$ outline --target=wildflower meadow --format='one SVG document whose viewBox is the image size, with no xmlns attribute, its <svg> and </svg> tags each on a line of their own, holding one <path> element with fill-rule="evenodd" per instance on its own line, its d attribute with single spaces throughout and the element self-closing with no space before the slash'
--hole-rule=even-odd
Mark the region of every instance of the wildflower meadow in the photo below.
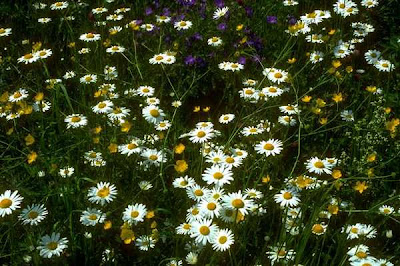
<svg viewBox="0 0 400 266">
<path fill-rule="evenodd" d="M 400 266 L 400 28 L 400 2 L 393 0 L 140 0 L 73 0 L 55 2 L 50 0 L 3 0 L 0 6 L 0 265 L 207 265 Z"/>
</svg>

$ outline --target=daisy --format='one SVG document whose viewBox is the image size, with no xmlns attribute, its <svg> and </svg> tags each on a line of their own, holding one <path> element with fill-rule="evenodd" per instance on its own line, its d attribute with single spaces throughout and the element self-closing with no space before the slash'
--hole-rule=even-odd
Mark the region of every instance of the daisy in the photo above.
<svg viewBox="0 0 400 266">
<path fill-rule="evenodd" d="M 24 64 L 32 63 L 36 61 L 40 58 L 36 53 L 29 53 L 17 59 L 17 62 L 20 63 L 26 63 Z"/>
<path fill-rule="evenodd" d="M 173 186 L 176 188 L 185 188 L 193 186 L 195 184 L 195 180 L 192 178 L 186 175 L 187 176 L 175 178 L 173 182 Z"/>
<path fill-rule="evenodd" d="M 147 236 L 145 235 L 137 238 L 135 242 L 136 244 L 136 246 L 138 246 L 140 250 L 145 251 L 149 251 L 147 250 L 151 249 L 155 247 L 156 240 L 151 236 Z"/>
<path fill-rule="evenodd" d="M 35 53 L 40 59 L 44 59 L 47 58 L 52 55 L 52 50 L 50 49 L 43 49 L 41 50 L 40 50 Z"/>
<path fill-rule="evenodd" d="M 385 215 L 389 215 L 393 213 L 394 212 L 394 208 L 390 206 L 386 205 L 384 205 L 380 207 L 379 210 L 380 213 Z"/>
<path fill-rule="evenodd" d="M 157 105 L 161 102 L 160 101 L 158 98 L 154 97 L 150 97 L 146 99 L 146 103 L 149 105 Z"/>
<path fill-rule="evenodd" d="M 239 94 L 241 98 L 251 100 L 249 99 L 253 99 L 255 97 L 256 91 L 255 89 L 251 87 L 246 87 L 248 88 L 244 88 L 239 91 Z"/>
<path fill-rule="evenodd" d="M 181 20 L 182 21 L 178 21 L 174 23 L 174 28 L 178 30 L 178 31 L 182 30 L 186 30 L 190 28 L 191 28 L 192 24 L 192 22 L 191 21 L 187 21 Z"/>
<path fill-rule="evenodd" d="M 38 21 L 40 23 L 45 24 L 53 20 L 50 18 L 39 18 Z"/>
<path fill-rule="evenodd" d="M 10 28 L 0 28 L 0 37 L 8 36 L 12 34 L 12 29 Z"/>
<path fill-rule="evenodd" d="M 80 83 L 86 84 L 95 83 L 97 80 L 97 75 L 93 74 L 87 74 L 80 78 Z"/>
<path fill-rule="evenodd" d="M 239 167 L 242 163 L 242 158 L 232 155 L 234 156 L 227 156 L 224 160 L 222 164 L 226 167 L 230 169 L 233 167 Z"/>
<path fill-rule="evenodd" d="M 247 79 L 245 80 L 241 83 L 245 86 L 255 86 L 258 82 L 257 80 L 251 79 Z"/>
<path fill-rule="evenodd" d="M 282 146 L 283 145 L 282 141 L 281 141 L 277 139 L 271 139 L 267 141 L 262 141 L 258 144 L 254 146 L 256 147 L 254 148 L 257 152 L 259 154 L 265 154 L 267 157 L 271 155 L 274 156 L 281 153 L 282 149 L 283 149 Z"/>
<path fill-rule="evenodd" d="M 343 120 L 349 122 L 353 122 L 354 120 L 354 116 L 352 110 L 345 110 L 341 112 L 342 121 Z"/>
<path fill-rule="evenodd" d="M 135 225 L 139 222 L 143 222 L 144 220 L 144 218 L 147 213 L 147 209 L 145 205 L 136 203 L 135 205 L 128 205 L 128 206 L 123 213 L 123 218 L 122 218 L 124 222 L 128 222 L 130 224 L 135 224 Z"/>
<path fill-rule="evenodd" d="M 197 123 L 196 124 L 196 128 L 201 129 L 213 129 L 214 126 L 212 122 L 199 122 Z"/>
<path fill-rule="evenodd" d="M 215 238 L 212 242 L 212 246 L 214 250 L 219 251 L 224 251 L 230 248 L 230 246 L 234 243 L 234 239 L 232 231 L 228 229 L 221 229 L 217 231 Z"/>
<path fill-rule="evenodd" d="M 104 7 L 98 7 L 93 9 L 92 8 L 92 13 L 95 14 L 99 14 L 104 13 L 108 11 L 108 9 Z"/>
<path fill-rule="evenodd" d="M 167 266 L 179 266 L 183 265 L 183 261 L 181 260 L 172 260 L 165 265 Z"/>
<path fill-rule="evenodd" d="M 258 126 L 251 126 L 247 127 L 244 127 L 241 132 L 241 134 L 247 137 L 247 136 L 260 134 L 264 132 L 264 129 Z"/>
<path fill-rule="evenodd" d="M 368 257 L 369 253 L 369 247 L 365 245 L 361 244 L 360 244 L 351 248 L 346 254 L 350 256 L 349 260 L 351 261 L 355 261 L 358 260 L 365 259 Z"/>
<path fill-rule="evenodd" d="M 307 170 L 311 173 L 322 174 L 322 173 L 331 174 L 332 172 L 332 164 L 331 164 L 325 160 L 322 160 L 317 157 L 312 157 L 305 163 L 306 165 Z"/>
<path fill-rule="evenodd" d="M 280 204 L 282 208 L 283 207 L 287 207 L 287 206 L 291 207 L 295 207 L 299 204 L 300 200 L 297 193 L 293 191 L 289 190 L 281 190 L 280 193 L 274 195 L 275 202 Z"/>
<path fill-rule="evenodd" d="M 207 182 L 207 184 L 215 184 L 215 186 L 221 187 L 225 184 L 230 184 L 230 183 L 233 179 L 232 175 L 233 175 L 230 169 L 226 167 L 217 165 L 214 165 L 209 168 L 207 168 L 202 176 L 203 180 Z"/>
<path fill-rule="evenodd" d="M 154 95 L 155 90 L 156 89 L 150 86 L 141 86 L 136 90 L 136 94 L 143 97 L 150 97 Z"/>
<path fill-rule="evenodd" d="M 228 7 L 224 7 L 222 8 L 218 8 L 213 14 L 213 19 L 217 20 L 218 19 L 224 16 L 228 13 L 229 9 Z"/>
<path fill-rule="evenodd" d="M 378 6 L 379 3 L 378 0 L 362 0 L 361 3 L 361 5 L 367 8 L 372 8 Z"/>
<path fill-rule="evenodd" d="M 38 225 L 41 221 L 45 219 L 45 218 L 48 213 L 47 209 L 45 208 L 43 204 L 39 205 L 40 204 L 33 204 L 22 210 L 22 213 L 18 216 L 19 220 L 22 220 L 22 224 Z"/>
<path fill-rule="evenodd" d="M 92 111 L 97 114 L 102 114 L 111 112 L 113 109 L 113 102 L 108 100 L 105 100 L 100 102 L 94 106 L 92 107 Z"/>
<path fill-rule="evenodd" d="M 92 50 L 89 48 L 82 48 L 77 52 L 80 54 L 87 54 Z"/>
<path fill-rule="evenodd" d="M 240 149 L 236 149 L 238 148 L 234 149 L 232 150 L 234 151 L 232 151 L 234 155 L 242 159 L 244 159 L 248 156 L 248 152 L 244 150 Z"/>
<path fill-rule="evenodd" d="M 191 230 L 190 237 L 195 238 L 195 241 L 204 245 L 208 243 L 212 243 L 212 241 L 215 237 L 218 231 L 218 226 L 212 223 L 212 219 L 203 219 L 199 221 L 194 221 L 192 224 L 192 228 Z"/>
<path fill-rule="evenodd" d="M 208 189 L 204 187 L 200 187 L 202 186 L 195 184 L 191 186 L 186 188 L 186 192 L 189 198 L 196 201 L 200 202 L 200 201 L 209 197 L 211 191 Z"/>
<path fill-rule="evenodd" d="M 216 47 L 221 45 L 222 43 L 222 39 L 218 37 L 211 37 L 213 38 L 209 38 L 207 41 L 208 45 Z"/>
<path fill-rule="evenodd" d="M 156 124 L 164 119 L 165 114 L 164 113 L 162 109 L 155 105 L 149 105 L 142 109 L 142 114 L 146 121 L 147 121 L 150 123 Z"/>
<path fill-rule="evenodd" d="M 216 164 L 221 164 L 225 161 L 226 155 L 222 152 L 224 151 L 217 149 L 219 150 L 209 152 L 206 156 L 206 162 L 207 162 L 211 163 L 215 165 Z"/>
<path fill-rule="evenodd" d="M 141 190 L 146 191 L 152 188 L 154 186 L 148 181 L 140 181 L 138 185 Z"/>
<path fill-rule="evenodd" d="M 288 126 L 295 126 L 297 123 L 296 119 L 294 117 L 290 116 L 279 116 L 278 118 L 278 122 L 283 125 Z"/>
<path fill-rule="evenodd" d="M 194 265 L 197 264 L 198 260 L 198 254 L 194 252 L 189 252 L 185 258 L 186 262 L 190 265 Z"/>
<path fill-rule="evenodd" d="M 106 215 L 99 210 L 98 209 L 94 209 L 88 208 L 87 210 L 83 211 L 83 212 L 80 218 L 80 221 L 83 225 L 88 226 L 94 226 L 98 223 L 103 223 L 106 217 Z"/>
<path fill-rule="evenodd" d="M 347 239 L 355 239 L 360 237 L 360 235 L 362 235 L 364 228 L 363 224 L 358 223 L 354 225 L 348 225 L 344 231 L 348 234 Z"/>
<path fill-rule="evenodd" d="M 248 189 L 244 190 L 244 194 L 248 196 L 251 199 L 259 199 L 263 198 L 263 193 L 255 189 L 251 188 L 246 188 Z"/>
<path fill-rule="evenodd" d="M 177 227 L 176 227 L 175 231 L 176 229 L 177 234 L 184 235 L 188 235 L 190 232 L 192 227 L 190 223 L 185 223 L 181 224 Z"/>
<path fill-rule="evenodd" d="M 200 202 L 199 207 L 200 211 L 200 215 L 206 218 L 208 218 L 212 219 L 219 216 L 219 212 L 221 208 L 221 205 L 215 200 L 211 198 L 207 199 L 205 199 Z"/>
<path fill-rule="evenodd" d="M 113 201 L 117 194 L 117 190 L 115 186 L 116 185 L 111 184 L 108 182 L 100 182 L 95 186 L 90 188 L 87 196 L 89 201 L 93 203 L 104 205 Z"/>
<path fill-rule="evenodd" d="M 122 27 L 120 26 L 115 26 L 111 28 L 107 31 L 109 31 L 110 35 L 114 35 L 121 31 L 122 31 Z"/>
<path fill-rule="evenodd" d="M 109 53 L 113 54 L 118 53 L 123 53 L 126 49 L 124 47 L 116 45 L 113 46 L 108 48 L 107 47 L 106 52 Z"/>
<path fill-rule="evenodd" d="M 72 128 L 77 128 L 82 127 L 86 125 L 87 125 L 87 118 L 84 116 L 80 114 L 74 114 L 67 116 L 64 120 L 65 123 L 67 123 L 67 129 Z"/>
<path fill-rule="evenodd" d="M 152 64 L 159 64 L 166 63 L 167 57 L 164 53 L 159 53 L 161 54 L 157 54 L 153 56 L 153 57 L 149 59 L 149 63 Z"/>
<path fill-rule="evenodd" d="M 51 10 L 61 10 L 67 8 L 69 4 L 68 3 L 67 1 L 62 2 L 60 1 L 61 2 L 56 2 L 54 3 L 50 6 Z"/>
<path fill-rule="evenodd" d="M 96 41 L 101 39 L 100 34 L 90 33 L 86 33 L 81 35 L 80 35 L 79 39 L 86 42 L 91 42 Z"/>
<path fill-rule="evenodd" d="M 64 178 L 72 176 L 73 172 L 74 174 L 75 169 L 72 167 L 63 167 L 65 168 L 61 168 L 59 171 L 59 175 Z"/>
<path fill-rule="evenodd" d="M 235 210 L 235 211 L 239 211 L 243 216 L 247 214 L 249 210 L 253 207 L 253 200 L 249 199 L 247 199 L 247 195 L 242 195 L 241 191 L 237 191 L 239 192 L 229 193 L 228 195 L 224 195 L 222 198 L 222 206 L 225 208 Z"/>
<path fill-rule="evenodd" d="M 311 63 L 315 64 L 319 62 L 323 61 L 323 56 L 325 55 L 321 52 L 319 51 L 315 51 L 310 54 L 310 59 Z"/>
<path fill-rule="evenodd" d="M 145 30 L 149 32 L 153 30 L 155 27 L 153 24 L 142 24 L 140 27 L 140 28 Z"/>
<path fill-rule="evenodd" d="M 121 14 L 110 14 L 112 15 L 108 15 L 106 18 L 106 20 L 111 21 L 119 21 L 123 19 L 125 17 Z"/>
<path fill-rule="evenodd" d="M 19 89 L 9 96 L 8 100 L 11 102 L 18 102 L 27 98 L 28 96 L 29 95 L 27 90 L 22 88 Z"/>
<path fill-rule="evenodd" d="M 282 90 L 282 89 L 275 86 L 268 86 L 270 87 L 266 87 L 262 88 L 262 90 L 263 94 L 264 94 L 269 97 L 276 97 L 281 95 L 282 93 L 283 95 L 284 90 Z"/>
<path fill-rule="evenodd" d="M 186 221 L 190 223 L 194 222 L 192 221 L 197 221 L 202 219 L 203 217 L 198 206 L 196 205 L 195 205 L 187 210 Z"/>
<path fill-rule="evenodd" d="M 146 163 L 158 166 L 163 162 L 163 163 L 167 161 L 167 159 L 165 155 L 162 151 L 158 151 L 155 149 L 150 149 L 146 148 L 141 154 L 142 157 L 146 159 Z"/>
<path fill-rule="evenodd" d="M 312 233 L 316 235 L 323 235 L 326 231 L 327 225 L 321 224 L 314 224 L 311 229 Z"/>
<path fill-rule="evenodd" d="M 3 217 L 6 215 L 10 215 L 13 211 L 19 208 L 21 203 L 23 199 L 23 197 L 18 194 L 18 191 L 13 191 L 15 192 L 11 193 L 11 190 L 7 190 L 2 194 L 0 196 L 0 216 Z"/>
<path fill-rule="evenodd" d="M 125 117 L 129 115 L 130 111 L 131 110 L 125 107 L 116 107 L 115 105 L 112 111 L 113 112 L 108 113 L 107 116 L 111 121 L 124 119 Z"/>
<path fill-rule="evenodd" d="M 169 17 L 164 15 L 158 16 L 160 15 L 156 15 L 156 19 L 157 23 L 169 23 L 171 21 L 171 17 Z"/>
<path fill-rule="evenodd" d="M 224 189 L 219 187 L 215 187 L 210 191 L 209 198 L 212 199 L 219 201 L 225 194 Z"/>
<path fill-rule="evenodd" d="M 384 72 L 390 72 L 395 69 L 394 65 L 388 60 L 380 59 L 374 65 L 379 71 Z"/>
<path fill-rule="evenodd" d="M 128 156 L 132 155 L 133 154 L 138 154 L 142 151 L 141 144 L 141 140 L 137 139 L 138 138 L 134 138 L 129 142 L 131 143 L 120 145 L 119 144 L 118 149 L 121 154 L 125 154 Z"/>
<path fill-rule="evenodd" d="M 271 251 L 266 252 L 266 253 L 271 261 L 271 264 L 275 264 L 275 262 L 278 262 L 282 260 L 286 261 L 293 260 L 295 257 L 295 251 L 291 249 L 286 249 L 285 245 L 277 245 L 279 246 L 271 247 L 270 246 Z"/>
<path fill-rule="evenodd" d="M 213 129 L 209 129 L 204 128 L 200 129 L 195 129 L 190 132 L 189 133 L 190 138 L 188 139 L 194 143 L 202 143 L 206 142 L 212 138 L 213 138 L 215 134 Z"/>
<path fill-rule="evenodd" d="M 46 235 L 42 237 L 38 247 L 36 248 L 41 251 L 40 252 L 40 256 L 44 257 L 45 258 L 50 258 L 53 256 L 60 256 L 64 249 L 68 248 L 67 244 L 68 242 L 67 238 L 60 238 L 60 234 L 58 233 L 54 233 L 54 232 L 50 235 L 52 236 Z"/>
<path fill-rule="evenodd" d="M 282 113 L 290 115 L 297 114 L 299 112 L 297 104 L 295 105 L 280 106 L 279 108 Z"/>
<path fill-rule="evenodd" d="M 222 124 L 227 124 L 232 121 L 235 117 L 235 115 L 233 114 L 224 114 L 226 115 L 221 115 L 219 119 L 219 122 Z"/>
<path fill-rule="evenodd" d="M 155 125 L 155 129 L 158 131 L 164 131 L 169 129 L 171 125 L 171 124 L 168 120 L 164 120 L 159 122 L 157 122 L 159 123 Z"/>
<path fill-rule="evenodd" d="M 271 81 L 278 84 L 282 83 L 286 81 L 288 77 L 288 72 L 279 69 L 271 68 L 265 68 L 263 71 L 263 75 L 265 76 Z"/>
<path fill-rule="evenodd" d="M 225 68 L 224 70 L 229 71 L 230 71 L 234 72 L 239 71 L 244 69 L 244 65 L 239 63 L 237 63 L 229 62 Z"/>
</svg>

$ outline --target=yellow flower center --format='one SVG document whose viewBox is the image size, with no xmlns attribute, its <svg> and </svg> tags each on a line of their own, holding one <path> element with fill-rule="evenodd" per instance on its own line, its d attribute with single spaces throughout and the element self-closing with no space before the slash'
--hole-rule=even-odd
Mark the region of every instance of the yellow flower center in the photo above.
<svg viewBox="0 0 400 266">
<path fill-rule="evenodd" d="M 280 73 L 278 72 L 274 74 L 274 77 L 278 79 L 283 77 L 284 76 Z"/>
<path fill-rule="evenodd" d="M 292 106 L 286 106 L 286 110 L 294 110 L 294 107 Z"/>
<path fill-rule="evenodd" d="M 197 137 L 201 138 L 205 137 L 206 133 L 204 131 L 200 131 L 197 133 Z"/>
<path fill-rule="evenodd" d="M 133 143 L 131 143 L 127 145 L 127 148 L 130 150 L 137 148 L 137 145 Z"/>
<path fill-rule="evenodd" d="M 315 162 L 314 165 L 315 167 L 320 169 L 325 167 L 323 162 L 319 161 Z"/>
<path fill-rule="evenodd" d="M 189 230 L 191 227 L 191 225 L 189 224 L 184 224 L 183 227 L 185 230 Z"/>
<path fill-rule="evenodd" d="M 307 14 L 307 18 L 315 18 L 316 17 L 316 13 L 315 12 Z"/>
<path fill-rule="evenodd" d="M 192 210 L 192 214 L 194 215 L 198 215 L 199 214 L 199 210 L 196 208 Z"/>
<path fill-rule="evenodd" d="M 282 249 L 278 251 L 278 256 L 285 256 L 287 252 L 285 252 L 287 251 Z"/>
<path fill-rule="evenodd" d="M 164 60 L 163 59 L 164 57 L 160 55 L 156 56 L 155 60 L 158 61 Z"/>
<path fill-rule="evenodd" d="M 158 156 L 156 155 L 151 155 L 150 154 L 149 159 L 154 161 L 158 159 Z"/>
<path fill-rule="evenodd" d="M 324 227 L 320 224 L 316 224 L 312 227 L 312 231 L 315 233 L 319 234 L 324 232 Z"/>
<path fill-rule="evenodd" d="M 207 209 L 210 210 L 215 210 L 217 206 L 216 205 L 215 203 L 211 202 L 207 204 Z"/>
<path fill-rule="evenodd" d="M 265 144 L 263 148 L 266 150 L 269 150 L 270 151 L 274 149 L 274 146 L 272 144 L 268 143 L 266 144 Z"/>
<path fill-rule="evenodd" d="M 4 28 L 0 28 L 0 34 L 2 34 L 6 32 Z"/>
<path fill-rule="evenodd" d="M 382 66 L 386 68 L 389 66 L 387 63 L 383 63 Z"/>
<path fill-rule="evenodd" d="M 57 2 L 56 1 L 55 6 L 60 7 L 63 5 L 63 2 Z"/>
<path fill-rule="evenodd" d="M 160 115 L 159 111 L 157 109 L 153 109 L 150 111 L 150 115 L 154 117 L 159 117 Z"/>
<path fill-rule="evenodd" d="M 367 253 L 366 253 L 362 251 L 358 251 L 355 255 L 359 258 L 362 259 L 367 257 Z"/>
<path fill-rule="evenodd" d="M 238 64 L 235 63 L 230 66 L 233 68 L 238 68 Z"/>
<path fill-rule="evenodd" d="M 234 199 L 232 202 L 232 206 L 239 209 L 239 208 L 243 208 L 244 207 L 244 203 L 243 200 L 239 199 Z"/>
<path fill-rule="evenodd" d="M 12 201 L 9 199 L 6 198 L 0 201 L 0 208 L 7 208 L 11 206 L 12 205 Z"/>
<path fill-rule="evenodd" d="M 44 51 L 42 51 L 38 54 L 41 56 L 45 56 L 47 53 Z"/>
<path fill-rule="evenodd" d="M 50 242 L 46 245 L 49 250 L 53 250 L 57 249 L 58 245 L 58 243 L 56 242 Z"/>
<path fill-rule="evenodd" d="M 212 40 L 212 42 L 216 42 L 220 39 L 217 37 L 213 37 Z"/>
<path fill-rule="evenodd" d="M 218 240 L 219 243 L 222 244 L 226 243 L 227 241 L 227 237 L 225 236 L 221 236 Z"/>
<path fill-rule="evenodd" d="M 95 214 L 91 214 L 91 216 L 90 214 L 88 218 L 93 221 L 97 219 L 97 215 Z"/>
<path fill-rule="evenodd" d="M 184 21 L 181 21 L 179 25 L 182 27 L 186 26 L 188 24 Z"/>
<path fill-rule="evenodd" d="M 27 53 L 29 54 L 24 55 L 24 59 L 29 59 L 33 58 L 33 55 L 31 53 Z"/>
<path fill-rule="evenodd" d="M 139 212 L 137 211 L 132 211 L 130 215 L 131 215 L 132 218 L 137 218 L 139 216 Z"/>
<path fill-rule="evenodd" d="M 103 198 L 107 197 L 110 193 L 110 191 L 108 187 L 104 187 L 100 189 L 99 189 L 97 193 L 95 194 L 99 197 Z"/>
<path fill-rule="evenodd" d="M 183 186 L 187 186 L 188 184 L 189 183 L 185 180 L 184 180 L 180 182 L 180 185 Z"/>
<path fill-rule="evenodd" d="M 274 87 L 270 87 L 269 90 L 269 92 L 274 93 L 278 92 L 276 91 L 278 90 Z"/>
<path fill-rule="evenodd" d="M 292 199 L 293 195 L 292 197 L 292 193 L 288 192 L 286 192 L 283 194 L 283 198 L 286 200 L 288 200 Z"/>
<path fill-rule="evenodd" d="M 202 235 L 208 235 L 210 234 L 210 230 L 208 226 L 201 226 L 199 230 Z"/>
<path fill-rule="evenodd" d="M 39 213 L 35 211 L 31 211 L 28 213 L 28 217 L 31 219 L 34 219 L 38 217 L 39 215 Z"/>
<path fill-rule="evenodd" d="M 71 122 L 76 123 L 81 121 L 81 118 L 78 116 L 74 116 L 71 118 Z"/>
<path fill-rule="evenodd" d="M 198 189 L 194 191 L 194 193 L 196 196 L 200 196 L 199 197 L 204 195 L 203 191 L 199 189 Z"/>
<path fill-rule="evenodd" d="M 94 38 L 94 34 L 93 33 L 89 33 L 85 36 L 88 38 Z"/>
<path fill-rule="evenodd" d="M 13 96 L 15 97 L 13 98 L 18 98 L 22 97 L 22 94 L 18 91 L 16 92 L 15 92 Z"/>
<path fill-rule="evenodd" d="M 223 178 L 223 174 L 221 172 L 217 172 L 213 174 L 214 179 L 215 179 L 219 180 Z"/>
<path fill-rule="evenodd" d="M 226 160 L 227 163 L 234 163 L 235 161 L 235 159 L 231 157 L 227 157 Z"/>
<path fill-rule="evenodd" d="M 98 108 L 102 109 L 107 106 L 106 105 L 105 103 L 99 103 L 98 106 Z"/>
<path fill-rule="evenodd" d="M 345 4 L 343 3 L 342 2 L 339 6 L 339 8 L 343 8 L 341 9 L 345 8 Z"/>
<path fill-rule="evenodd" d="M 245 94 L 249 95 L 253 94 L 253 91 L 249 89 L 247 90 L 245 90 Z"/>
<path fill-rule="evenodd" d="M 351 232 L 355 234 L 358 233 L 358 228 L 354 227 L 351 229 Z"/>
</svg>

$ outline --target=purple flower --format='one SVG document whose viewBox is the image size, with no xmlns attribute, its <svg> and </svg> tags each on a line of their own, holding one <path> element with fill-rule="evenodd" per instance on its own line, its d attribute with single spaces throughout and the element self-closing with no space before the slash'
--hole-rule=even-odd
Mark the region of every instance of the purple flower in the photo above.
<svg viewBox="0 0 400 266">
<path fill-rule="evenodd" d="M 243 65 L 247 64 L 246 63 L 246 58 L 243 56 L 242 56 L 238 58 L 238 63 L 242 64 Z"/>
<path fill-rule="evenodd" d="M 202 40 L 203 38 L 201 34 L 199 33 L 195 33 L 191 38 L 194 40 Z"/>
<path fill-rule="evenodd" d="M 272 24 L 276 24 L 277 22 L 277 17 L 275 16 L 267 16 L 267 23 Z"/>
<path fill-rule="evenodd" d="M 223 8 L 225 5 L 223 0 L 215 0 L 214 2 L 217 7 L 219 8 Z"/>
<path fill-rule="evenodd" d="M 184 6 L 191 6 L 195 5 L 196 1 L 197 0 L 178 0 L 178 3 Z"/>
<path fill-rule="evenodd" d="M 251 7 L 247 6 L 245 8 L 246 14 L 248 17 L 252 17 L 253 15 L 253 9 Z"/>
<path fill-rule="evenodd" d="M 163 10 L 162 15 L 166 16 L 170 16 L 170 12 L 169 8 L 163 8 Z"/>
<path fill-rule="evenodd" d="M 189 65 L 194 65 L 196 62 L 196 58 L 191 55 L 188 55 L 184 60 L 184 62 L 185 64 L 191 66 Z"/>
<path fill-rule="evenodd" d="M 291 25 L 293 25 L 297 23 L 297 21 L 296 17 L 292 16 L 289 16 L 288 19 L 288 23 Z"/>
<path fill-rule="evenodd" d="M 220 23 L 217 27 L 217 29 L 221 31 L 225 31 L 227 28 L 227 24 L 225 23 Z"/>
<path fill-rule="evenodd" d="M 147 7 L 145 10 L 145 15 L 148 16 L 152 14 L 153 12 L 152 8 L 151 7 Z"/>
</svg>

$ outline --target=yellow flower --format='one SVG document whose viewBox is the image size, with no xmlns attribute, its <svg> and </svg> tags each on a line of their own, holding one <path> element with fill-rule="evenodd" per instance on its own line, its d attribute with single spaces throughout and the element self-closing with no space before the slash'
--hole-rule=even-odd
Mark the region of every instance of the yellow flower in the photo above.
<svg viewBox="0 0 400 266">
<path fill-rule="evenodd" d="M 242 38 L 240 42 L 242 44 L 246 43 L 247 41 L 247 36 L 246 36 Z"/>
<path fill-rule="evenodd" d="M 236 30 L 239 31 L 241 31 L 243 29 L 244 25 L 242 24 L 240 24 L 236 26 Z"/>
<path fill-rule="evenodd" d="M 184 172 L 188 169 L 188 165 L 185 160 L 178 160 L 174 166 L 175 170 L 179 173 L 183 173 Z"/>
<path fill-rule="evenodd" d="M 353 188 L 361 194 L 362 193 L 368 188 L 368 184 L 367 186 L 365 181 L 359 182 L 361 181 L 357 181 L 355 186 Z"/>
<path fill-rule="evenodd" d="M 336 205 L 330 204 L 328 207 L 328 212 L 334 215 L 338 214 L 339 209 L 338 205 Z"/>
<path fill-rule="evenodd" d="M 27 155 L 27 160 L 28 164 L 31 164 L 36 161 L 37 157 L 38 157 L 37 153 L 33 151 L 32 153 L 31 151 L 31 153 Z"/>
<path fill-rule="evenodd" d="M 75 46 L 75 42 L 72 42 L 68 44 L 69 49 L 70 48 L 74 48 Z"/>
<path fill-rule="evenodd" d="M 368 178 L 369 177 L 373 177 L 374 175 L 374 168 L 369 168 L 367 171 Z"/>
<path fill-rule="evenodd" d="M 321 125 L 325 125 L 327 123 L 328 119 L 324 117 L 325 118 L 321 118 L 320 117 L 319 122 Z"/>
<path fill-rule="evenodd" d="M 121 132 L 125 132 L 125 133 L 129 132 L 132 126 L 133 125 L 129 122 L 127 121 L 121 124 Z"/>
<path fill-rule="evenodd" d="M 200 110 L 200 106 L 195 106 L 193 112 L 199 112 Z"/>
<path fill-rule="evenodd" d="M 376 154 L 374 153 L 370 154 L 367 156 L 367 161 L 370 162 L 374 162 L 376 159 Z"/>
<path fill-rule="evenodd" d="M 183 153 L 185 149 L 185 145 L 181 143 L 178 144 L 178 145 L 174 147 L 174 153 L 178 154 L 182 154 Z"/>
<path fill-rule="evenodd" d="M 110 145 L 108 147 L 110 153 L 116 153 L 118 150 L 118 145 L 114 143 L 110 143 Z"/>
<path fill-rule="evenodd" d="M 330 35 L 334 35 L 336 31 L 335 29 L 331 29 L 328 33 Z"/>
<path fill-rule="evenodd" d="M 98 137 L 94 137 L 93 139 L 93 143 L 96 144 L 98 144 L 100 142 L 100 138 Z"/>
<path fill-rule="evenodd" d="M 317 115 L 321 113 L 321 109 L 319 108 L 313 107 L 311 111 L 315 114 Z"/>
<path fill-rule="evenodd" d="M 332 60 L 332 65 L 335 69 L 338 68 L 342 65 L 340 61 L 338 60 L 334 60 L 333 62 Z"/>
<path fill-rule="evenodd" d="M 297 59 L 293 57 L 293 58 L 288 59 L 287 63 L 288 62 L 290 64 L 294 64 L 297 60 Z"/>
<path fill-rule="evenodd" d="M 7 91 L 5 91 L 0 97 L 0 102 L 3 102 L 4 103 L 8 101 L 9 97 L 9 95 Z"/>
<path fill-rule="evenodd" d="M 375 93 L 377 91 L 377 87 L 375 86 L 367 86 L 366 89 L 368 92 Z"/>
<path fill-rule="evenodd" d="M 328 73 L 330 74 L 334 74 L 336 71 L 337 70 L 333 67 L 331 67 L 330 69 L 329 67 Z"/>
<path fill-rule="evenodd" d="M 333 175 L 331 176 L 335 179 L 338 179 L 342 177 L 342 172 L 340 170 L 336 169 L 337 170 L 333 170 L 331 175 Z"/>
<path fill-rule="evenodd" d="M 28 146 L 32 145 L 35 141 L 34 137 L 30 134 L 28 134 L 24 139 L 27 146 Z"/>
<path fill-rule="evenodd" d="M 353 67 L 351 66 L 347 66 L 346 68 L 346 72 L 349 73 L 353 72 Z"/>
<path fill-rule="evenodd" d="M 44 97 L 44 93 L 42 92 L 40 92 L 36 94 L 34 98 L 36 102 L 37 101 L 42 101 Z"/>
<path fill-rule="evenodd" d="M 103 46 L 106 47 L 110 47 L 111 45 L 111 40 L 107 38 L 103 43 Z"/>
<path fill-rule="evenodd" d="M 32 50 L 34 52 L 36 52 L 41 49 L 42 45 L 42 43 L 40 42 L 36 42 L 38 43 L 33 43 Z"/>
<path fill-rule="evenodd" d="M 121 227 L 121 231 L 120 236 L 121 240 L 123 240 L 125 244 L 129 244 L 133 241 L 135 240 L 135 236 L 133 230 L 130 228 L 128 223 L 124 223 L 123 227 L 122 225 Z"/>
<path fill-rule="evenodd" d="M 154 217 L 155 217 L 155 212 L 153 211 L 148 211 L 146 215 L 146 219 L 150 219 Z"/>
<path fill-rule="evenodd" d="M 341 92 L 333 94 L 332 100 L 337 103 L 338 103 L 342 101 L 343 101 L 343 96 Z"/>
<path fill-rule="evenodd" d="M 386 114 L 388 114 L 392 111 L 391 107 L 386 107 L 384 111 L 385 111 Z"/>
<path fill-rule="evenodd" d="M 323 99 L 319 98 L 316 100 L 317 107 L 321 107 L 319 108 L 325 107 L 326 103 Z"/>
<path fill-rule="evenodd" d="M 391 121 L 386 122 L 386 129 L 393 133 L 396 131 L 396 127 L 400 124 L 400 120 L 398 118 L 394 118 L 390 120 Z"/>
<path fill-rule="evenodd" d="M 157 226 L 157 222 L 155 221 L 153 221 L 150 226 L 151 229 L 155 229 Z"/>
<path fill-rule="evenodd" d="M 309 103 L 311 101 L 312 97 L 313 96 L 309 96 L 308 95 L 304 96 L 301 100 L 305 103 Z"/>
<path fill-rule="evenodd" d="M 105 221 L 104 226 L 103 228 L 105 229 L 103 230 L 107 230 L 111 229 L 112 225 L 112 222 L 108 220 L 109 221 Z"/>
<path fill-rule="evenodd" d="M 262 183 L 266 183 L 270 182 L 271 179 L 269 175 L 267 175 L 267 176 L 262 178 Z"/>
<path fill-rule="evenodd" d="M 209 106 L 204 108 L 203 107 L 203 112 L 209 112 L 210 108 Z"/>
</svg>

